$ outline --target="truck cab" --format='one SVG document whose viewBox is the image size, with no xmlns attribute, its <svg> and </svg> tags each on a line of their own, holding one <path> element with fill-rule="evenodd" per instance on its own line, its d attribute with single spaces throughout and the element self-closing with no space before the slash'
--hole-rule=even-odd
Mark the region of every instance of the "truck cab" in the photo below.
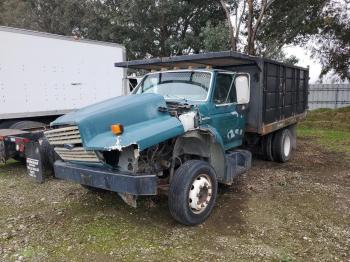
<svg viewBox="0 0 350 262">
<path fill-rule="evenodd" d="M 262 104 L 263 96 L 258 96 L 263 79 L 258 76 L 265 74 L 256 63 L 251 65 L 255 70 L 225 70 L 221 68 L 193 68 L 157 71 L 146 74 L 130 95 L 110 99 L 81 109 L 63 116 L 51 123 L 51 129 L 43 133 L 59 157 L 54 166 L 56 177 L 77 182 L 89 189 L 97 188 L 117 192 L 125 202 L 136 208 L 138 197 L 163 193 L 167 194 L 170 212 L 175 220 L 186 225 L 196 225 L 202 223 L 210 214 L 216 202 L 218 183 L 231 185 L 236 176 L 246 172 L 251 166 L 252 153 L 244 148 L 249 143 L 268 150 L 276 160 L 289 161 L 294 139 L 292 128 L 300 116 L 294 116 L 275 123 L 264 123 L 258 126 L 262 114 L 255 109 Z M 199 55 L 183 57 L 192 63 L 194 58 L 204 59 Z M 144 61 L 140 61 L 135 64 L 150 66 Z M 258 127 L 255 131 L 251 126 L 251 122 Z M 257 116 L 256 121 L 252 121 L 252 114 Z M 232 53 L 226 60 L 232 61 Z M 156 60 L 155 67 L 160 66 Z"/>
<path fill-rule="evenodd" d="M 173 70 L 147 74 L 144 78 L 133 94 L 153 93 L 162 95 L 165 99 L 167 104 L 189 105 L 197 113 L 183 116 L 179 118 L 187 131 L 195 128 L 194 122 L 190 117 L 197 118 L 197 127 L 204 127 L 211 128 L 218 136 L 217 138 L 225 150 L 231 149 L 242 145 L 243 134 L 245 126 L 245 110 L 249 102 L 250 95 L 249 74 L 243 73 L 237 73 L 221 70 Z M 176 116 L 181 116 L 181 113 L 176 112 Z M 192 124 L 188 125 L 189 121 Z"/>
</svg>

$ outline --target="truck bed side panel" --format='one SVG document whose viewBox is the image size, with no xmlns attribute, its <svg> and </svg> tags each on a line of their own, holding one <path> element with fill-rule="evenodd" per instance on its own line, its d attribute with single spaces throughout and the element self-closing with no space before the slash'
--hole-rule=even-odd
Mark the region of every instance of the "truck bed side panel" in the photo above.
<svg viewBox="0 0 350 262">
<path fill-rule="evenodd" d="M 287 119 L 293 120 L 293 118 L 297 119 L 300 115 L 303 115 L 307 108 L 308 82 L 308 71 L 298 68 L 291 67 L 284 65 L 264 61 L 263 99 L 262 118 L 263 123 L 262 129 L 262 133 L 267 133 L 274 130 L 276 128 L 264 128 L 267 126 L 276 123 L 282 122 Z"/>
</svg>

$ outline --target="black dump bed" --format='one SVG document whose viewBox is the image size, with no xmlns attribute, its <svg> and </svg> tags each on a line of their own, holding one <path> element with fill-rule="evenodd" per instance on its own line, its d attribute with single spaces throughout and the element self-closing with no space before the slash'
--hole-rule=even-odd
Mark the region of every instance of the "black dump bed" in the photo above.
<svg viewBox="0 0 350 262">
<path fill-rule="evenodd" d="M 209 66 L 214 69 L 222 69 L 237 72 L 245 72 L 250 73 L 251 79 L 251 97 L 247 117 L 247 132 L 257 133 L 263 135 L 292 124 L 305 117 L 308 103 L 308 85 L 309 73 L 308 69 L 282 63 L 268 59 L 251 56 L 231 51 L 225 51 L 170 57 L 131 61 L 114 64 L 118 67 L 149 70 L 175 69 L 196 68 L 205 68 Z"/>
</svg>

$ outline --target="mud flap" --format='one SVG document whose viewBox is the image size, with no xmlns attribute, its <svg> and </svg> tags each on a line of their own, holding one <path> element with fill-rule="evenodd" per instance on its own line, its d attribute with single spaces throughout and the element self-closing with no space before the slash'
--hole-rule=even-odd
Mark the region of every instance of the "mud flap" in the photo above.
<svg viewBox="0 0 350 262">
<path fill-rule="evenodd" d="M 42 158 L 40 150 L 40 146 L 38 142 L 30 142 L 26 144 L 25 152 L 26 156 L 27 174 L 31 177 L 37 182 L 39 183 L 43 183 L 44 182 L 44 178 L 43 167 Z"/>
<path fill-rule="evenodd" d="M 137 196 L 135 195 L 130 194 L 126 193 L 118 193 L 118 194 L 122 199 L 125 203 L 134 208 L 137 208 Z"/>
<path fill-rule="evenodd" d="M 0 163 L 4 163 L 6 162 L 6 158 L 5 145 L 4 141 L 0 141 Z"/>
</svg>

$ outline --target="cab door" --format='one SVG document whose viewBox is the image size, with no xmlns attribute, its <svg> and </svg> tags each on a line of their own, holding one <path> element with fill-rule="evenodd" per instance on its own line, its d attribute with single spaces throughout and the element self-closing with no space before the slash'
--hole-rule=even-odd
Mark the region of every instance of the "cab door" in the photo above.
<svg viewBox="0 0 350 262">
<path fill-rule="evenodd" d="M 237 97 L 235 83 L 235 74 L 227 72 L 218 72 L 216 74 L 213 92 L 210 107 L 210 124 L 218 131 L 221 136 L 224 146 L 225 150 L 239 146 L 242 144 L 242 139 L 244 132 L 244 127 L 245 123 L 243 115 L 241 110 L 237 110 Z"/>
</svg>

